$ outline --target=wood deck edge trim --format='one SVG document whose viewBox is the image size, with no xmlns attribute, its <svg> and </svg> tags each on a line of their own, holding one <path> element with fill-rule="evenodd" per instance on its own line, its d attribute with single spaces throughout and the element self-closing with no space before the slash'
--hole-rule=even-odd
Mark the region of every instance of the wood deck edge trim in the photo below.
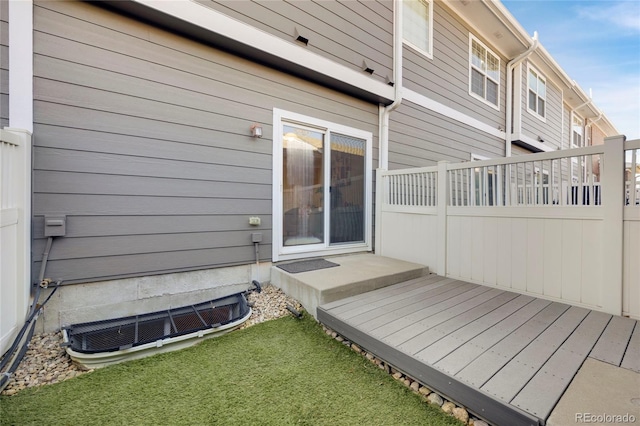
<svg viewBox="0 0 640 426">
<path fill-rule="evenodd" d="M 384 361 L 442 395 L 466 408 L 474 414 L 496 425 L 526 425 L 537 426 L 544 425 L 545 421 L 493 397 L 480 390 L 463 383 L 443 372 L 415 359 L 333 316 L 322 308 L 317 307 L 317 320 L 347 339 L 354 342 Z"/>
</svg>

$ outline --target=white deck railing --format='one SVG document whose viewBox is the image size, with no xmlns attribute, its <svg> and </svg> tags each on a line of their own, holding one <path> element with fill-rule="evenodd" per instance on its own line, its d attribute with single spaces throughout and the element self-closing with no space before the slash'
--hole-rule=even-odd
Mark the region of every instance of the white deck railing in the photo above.
<svg viewBox="0 0 640 426">
<path fill-rule="evenodd" d="M 28 309 L 30 290 L 29 280 L 30 242 L 31 141 L 29 132 L 16 129 L 0 129 L 0 355 L 5 352 L 24 320 Z"/>
<path fill-rule="evenodd" d="M 640 158 L 640 141 L 624 141 L 624 137 L 608 138 L 604 145 L 458 164 L 442 162 L 432 167 L 391 171 L 378 171 L 376 245 L 380 254 L 425 264 L 439 274 L 614 313 L 640 317 L 640 220 L 640 184 L 636 167 Z M 635 171 L 626 175 L 637 180 L 625 183 L 624 167 Z"/>
</svg>

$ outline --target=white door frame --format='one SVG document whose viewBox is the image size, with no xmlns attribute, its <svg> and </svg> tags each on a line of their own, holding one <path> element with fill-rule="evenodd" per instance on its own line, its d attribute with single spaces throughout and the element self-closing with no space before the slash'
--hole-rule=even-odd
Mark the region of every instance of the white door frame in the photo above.
<svg viewBox="0 0 640 426">
<path fill-rule="evenodd" d="M 372 250 L 372 166 L 372 133 L 346 126 L 292 112 L 274 108 L 273 113 L 273 183 L 272 196 L 273 202 L 272 209 L 273 213 L 272 238 L 272 258 L 274 262 L 278 261 L 312 257 L 367 251 Z M 361 139 L 366 140 L 365 160 L 364 237 L 364 242 L 330 245 L 326 239 L 323 245 L 307 245 L 284 247 L 282 239 L 284 214 L 282 206 L 283 198 L 282 192 L 283 186 L 283 123 L 315 128 L 325 132 L 334 132 Z"/>
</svg>

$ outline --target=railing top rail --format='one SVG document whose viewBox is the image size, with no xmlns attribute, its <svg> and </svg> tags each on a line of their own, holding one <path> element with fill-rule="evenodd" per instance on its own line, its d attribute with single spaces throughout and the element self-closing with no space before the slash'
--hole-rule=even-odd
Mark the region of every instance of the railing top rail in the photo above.
<svg viewBox="0 0 640 426">
<path fill-rule="evenodd" d="M 456 170 L 480 167 L 511 164 L 528 163 L 536 161 L 544 161 L 588 155 L 600 154 L 604 153 L 604 145 L 598 145 L 586 147 L 566 150 L 552 151 L 540 153 L 523 155 L 508 157 L 502 157 L 493 159 L 469 162 L 449 164 L 447 166 L 447 170 Z"/>
<path fill-rule="evenodd" d="M 438 170 L 437 166 L 427 166 L 429 167 L 412 168 L 393 170 L 389 171 L 385 170 L 382 171 L 382 176 L 386 176 L 401 175 L 407 174 L 426 173 L 437 172 Z"/>
<path fill-rule="evenodd" d="M 624 149 L 627 150 L 636 149 L 640 149 L 640 139 L 636 139 L 636 140 L 625 141 L 624 145 Z"/>
</svg>

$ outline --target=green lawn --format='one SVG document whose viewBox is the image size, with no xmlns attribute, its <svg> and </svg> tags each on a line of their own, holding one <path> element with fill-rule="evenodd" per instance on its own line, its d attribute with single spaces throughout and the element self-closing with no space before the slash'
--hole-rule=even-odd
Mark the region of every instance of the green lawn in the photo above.
<svg viewBox="0 0 640 426">
<path fill-rule="evenodd" d="M 108 424 L 195 425 L 461 425 L 456 420 L 423 402 L 420 398 L 367 360 L 324 334 L 320 326 L 311 319 L 297 320 L 290 316 L 257 325 L 206 341 L 192 348 L 108 367 L 58 384 L 24 390 L 13 397 L 0 397 L 0 425 L 104 425 Z"/>
</svg>

